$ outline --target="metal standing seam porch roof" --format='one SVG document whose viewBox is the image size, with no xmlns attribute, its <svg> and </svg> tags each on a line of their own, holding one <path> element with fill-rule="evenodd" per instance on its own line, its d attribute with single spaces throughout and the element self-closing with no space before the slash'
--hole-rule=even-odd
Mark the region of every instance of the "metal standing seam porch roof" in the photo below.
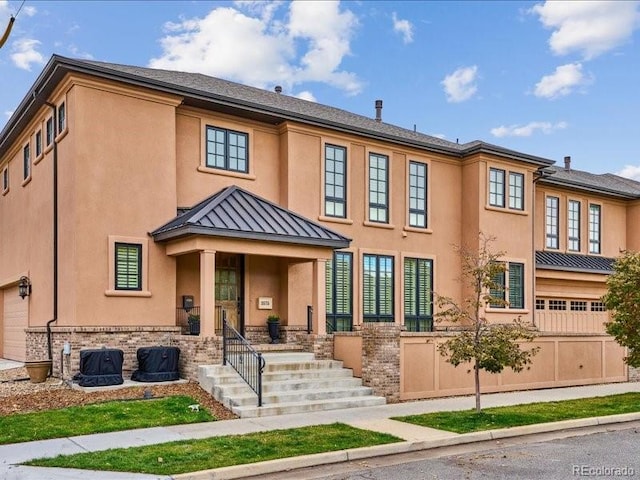
<svg viewBox="0 0 640 480">
<path fill-rule="evenodd" d="M 556 252 L 542 251 L 536 251 L 535 255 L 536 261 L 536 268 L 550 270 L 569 271 L 586 273 L 607 274 L 613 274 L 613 264 L 616 259 L 610 258 L 576 254 L 569 254 Z"/>
<path fill-rule="evenodd" d="M 347 248 L 350 243 L 350 239 L 304 217 L 234 185 L 225 188 L 204 200 L 151 233 L 156 242 L 167 241 L 191 235 L 200 235 L 248 239 L 335 248 Z"/>
</svg>

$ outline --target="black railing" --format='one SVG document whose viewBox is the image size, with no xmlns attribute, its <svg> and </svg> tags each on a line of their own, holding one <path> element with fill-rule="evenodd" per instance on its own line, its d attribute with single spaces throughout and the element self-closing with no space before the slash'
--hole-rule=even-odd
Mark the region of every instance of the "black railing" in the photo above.
<svg viewBox="0 0 640 480">
<path fill-rule="evenodd" d="M 223 318 L 223 365 L 228 364 L 232 366 L 258 396 L 258 407 L 262 407 L 262 376 L 265 366 L 265 361 L 261 353 L 255 351 L 244 337 Z"/>
<path fill-rule="evenodd" d="M 192 307 L 180 307 L 176 308 L 176 325 L 181 327 L 183 334 L 199 334 L 200 324 L 200 306 L 194 306 Z"/>
<path fill-rule="evenodd" d="M 313 308 L 310 304 L 307 307 L 307 334 L 311 334 L 313 330 Z"/>
</svg>

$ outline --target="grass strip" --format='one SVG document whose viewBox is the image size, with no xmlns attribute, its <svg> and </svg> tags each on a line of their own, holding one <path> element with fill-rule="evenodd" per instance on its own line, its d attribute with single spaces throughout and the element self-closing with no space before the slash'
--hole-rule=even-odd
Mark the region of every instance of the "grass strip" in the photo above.
<svg viewBox="0 0 640 480">
<path fill-rule="evenodd" d="M 459 433 L 464 433 L 565 420 L 612 415 L 636 412 L 640 412 L 640 393 L 635 392 L 615 395 L 553 402 L 544 402 L 502 407 L 486 408 L 479 415 L 473 410 L 440 412 L 400 417 L 395 417 L 392 419 L 422 426 Z"/>
<path fill-rule="evenodd" d="M 211 421 L 216 419 L 204 409 L 194 412 L 188 406 L 199 402 L 188 396 L 172 396 L 154 399 L 114 401 L 40 412 L 12 415 L 0 418 L 0 444 L 14 443 L 48 439 L 142 428 Z"/>
<path fill-rule="evenodd" d="M 392 435 L 359 429 L 338 423 L 322 425 L 239 435 L 225 436 L 194 440 L 182 441 L 139 447 L 115 449 L 105 451 L 77 454 L 46 459 L 37 459 L 26 463 L 26 465 L 49 467 L 57 467 L 169 475 L 304 455 L 399 442 L 403 440 Z"/>
</svg>

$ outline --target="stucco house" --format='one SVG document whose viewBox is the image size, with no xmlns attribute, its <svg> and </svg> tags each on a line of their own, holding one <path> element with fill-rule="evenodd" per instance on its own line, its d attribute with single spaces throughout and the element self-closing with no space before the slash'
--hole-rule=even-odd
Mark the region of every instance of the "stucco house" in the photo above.
<svg viewBox="0 0 640 480">
<path fill-rule="evenodd" d="M 479 141 L 457 144 L 383 122 L 382 101 L 373 102 L 371 118 L 290 96 L 201 75 L 53 56 L 0 133 L 0 357 L 22 361 L 56 356 L 66 341 L 71 345 L 74 365 L 80 349 L 106 345 L 124 349 L 126 368 L 133 370 L 137 346 L 168 343 L 181 347 L 181 374 L 195 378 L 198 365 L 220 363 L 223 316 L 253 345 L 267 343 L 266 317 L 276 312 L 281 318 L 281 342 L 326 358 L 340 359 L 377 392 L 392 401 L 469 392 L 472 387 L 468 370 L 451 368 L 437 353 L 436 344 L 451 333 L 433 321 L 433 292 L 461 299 L 460 262 L 451 244 L 474 245 L 480 231 L 496 237 L 495 249 L 507 252 L 505 279 L 508 308 L 486 308 L 489 320 L 506 323 L 519 315 L 539 328 L 541 351 L 529 371 L 488 376 L 483 381 L 490 391 L 628 380 L 623 351 L 603 330 L 608 315 L 600 301 L 613 259 L 626 249 L 640 249 L 640 183 L 609 174 L 596 175 L 574 169 L 568 156 L 564 164 Z M 187 335 L 187 314 L 200 316 L 200 335 Z"/>
</svg>

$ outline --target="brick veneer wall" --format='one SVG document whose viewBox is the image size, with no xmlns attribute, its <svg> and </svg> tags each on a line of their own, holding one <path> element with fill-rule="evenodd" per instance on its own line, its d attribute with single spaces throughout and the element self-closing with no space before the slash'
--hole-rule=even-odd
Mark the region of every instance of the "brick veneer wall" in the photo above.
<svg viewBox="0 0 640 480">
<path fill-rule="evenodd" d="M 384 396 L 389 403 L 397 403 L 400 399 L 400 334 L 402 330 L 402 326 L 391 323 L 365 323 L 362 327 L 362 378 L 364 385 L 371 387 L 376 395 Z"/>
<path fill-rule="evenodd" d="M 628 369 L 629 381 L 632 382 L 640 382 L 640 367 L 633 367 L 629 366 Z"/>
<path fill-rule="evenodd" d="M 205 338 L 198 336 L 180 335 L 181 327 L 52 327 L 53 375 L 60 378 L 69 379 L 79 371 L 79 363 L 80 351 L 85 349 L 114 348 L 122 350 L 124 355 L 123 370 L 124 379 L 130 378 L 132 372 L 138 368 L 137 355 L 138 348 L 152 346 L 176 346 L 180 348 L 179 369 L 181 378 L 197 380 L 197 365 L 221 363 L 222 353 L 221 337 Z M 48 359 L 47 335 L 45 327 L 27 329 L 27 361 Z M 61 374 L 61 352 L 65 342 L 69 342 L 71 349 L 70 361 L 64 368 L 64 375 Z"/>
</svg>

